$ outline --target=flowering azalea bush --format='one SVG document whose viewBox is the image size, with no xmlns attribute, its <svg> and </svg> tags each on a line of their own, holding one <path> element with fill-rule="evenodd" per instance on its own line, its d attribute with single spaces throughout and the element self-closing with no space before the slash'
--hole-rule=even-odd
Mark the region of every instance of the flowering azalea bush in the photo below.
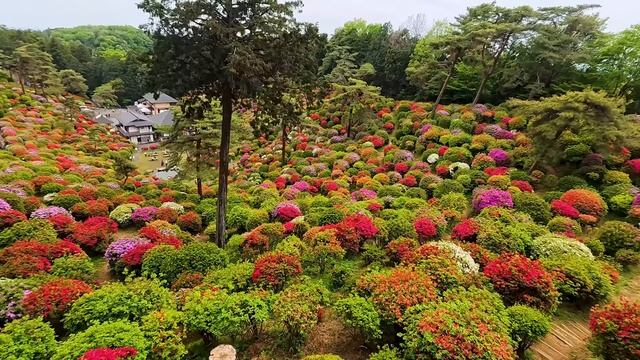
<svg viewBox="0 0 640 360">
<path fill-rule="evenodd" d="M 78 360 L 118 360 L 122 359 L 133 358 L 137 354 L 137 350 L 132 347 L 125 347 L 113 348 L 103 347 L 105 348 L 100 348 L 89 350 L 82 355 Z"/>
<path fill-rule="evenodd" d="M 35 317 L 39 316 L 50 319 L 60 320 L 62 316 L 73 302 L 85 294 L 90 293 L 93 289 L 87 284 L 82 281 L 62 279 L 63 280 L 56 280 L 46 283 L 35 289 L 28 292 L 22 300 L 22 306 L 27 314 Z"/>
<path fill-rule="evenodd" d="M 515 254 L 504 254 L 499 258 L 489 262 L 485 267 L 483 271 L 484 275 L 488 277 L 492 283 L 496 291 L 501 294 L 506 303 L 510 305 L 515 304 L 523 304 L 546 310 L 553 309 L 557 304 L 558 296 L 558 292 L 554 285 L 551 275 L 547 273 L 539 261 L 531 260 L 521 255 Z"/>
<path fill-rule="evenodd" d="M 640 304 L 624 298 L 620 300 L 604 306 L 597 306 L 591 310 L 589 321 L 589 326 L 593 334 L 593 340 L 595 352 L 599 355 L 606 359 L 632 359 L 640 356 Z"/>
<path fill-rule="evenodd" d="M 511 194 L 509 192 L 496 189 L 480 189 L 474 193 L 473 202 L 473 206 L 477 213 L 488 207 L 501 207 L 512 208 L 514 204 Z"/>
<path fill-rule="evenodd" d="M 396 321 L 401 321 L 404 313 L 410 307 L 437 299 L 437 292 L 434 284 L 429 276 L 414 269 L 402 267 L 399 267 L 385 273 L 374 274 L 361 278 L 358 282 L 358 288 L 366 297 L 370 298 L 376 308 L 385 319 Z"/>
<path fill-rule="evenodd" d="M 267 253 L 257 259 L 254 271 L 252 275 L 252 280 L 259 285 L 270 287 L 276 290 L 281 289 L 288 280 L 298 275 L 303 271 L 298 257 L 279 252 L 270 252 L 272 253 Z"/>
<path fill-rule="evenodd" d="M 73 235 L 74 240 L 86 248 L 95 251 L 104 251 L 113 239 L 118 229 L 118 224 L 114 221 L 106 217 L 92 217 L 77 225 L 74 230 Z"/>
</svg>

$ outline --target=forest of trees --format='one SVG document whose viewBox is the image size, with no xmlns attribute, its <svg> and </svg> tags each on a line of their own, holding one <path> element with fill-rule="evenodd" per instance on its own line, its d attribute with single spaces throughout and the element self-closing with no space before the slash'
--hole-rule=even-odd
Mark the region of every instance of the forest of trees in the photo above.
<svg viewBox="0 0 640 360">
<path fill-rule="evenodd" d="M 121 79 L 123 84 L 118 94 L 118 102 L 122 104 L 128 104 L 138 99 L 140 95 L 148 91 L 146 87 L 147 65 L 147 56 L 152 46 L 152 41 L 144 32 L 131 26 L 83 26 L 72 28 L 53 29 L 44 31 L 16 30 L 0 26 L 0 57 L 3 53 L 5 58 L 15 57 L 14 53 L 19 47 L 29 45 L 30 53 L 37 49 L 50 54 L 52 64 L 57 70 L 67 69 L 72 70 L 83 77 L 86 82 L 87 89 L 77 92 L 83 94 L 87 92 L 91 93 L 100 86 L 116 79 Z"/>
<path fill-rule="evenodd" d="M 391 24 L 368 23 L 363 20 L 353 20 L 338 28 L 332 36 L 318 33 L 317 39 L 318 51 L 306 54 L 318 67 L 316 80 L 346 85 L 353 76 L 380 88 L 383 95 L 398 99 L 435 101 L 443 89 L 440 101 L 444 103 L 459 102 L 502 103 L 510 98 L 533 99 L 590 87 L 624 98 L 628 101 L 627 112 L 639 112 L 640 104 L 636 99 L 640 96 L 640 26 L 634 26 L 618 33 L 605 32 L 606 21 L 598 15 L 598 5 L 587 5 L 533 9 L 527 6 L 508 8 L 489 3 L 469 9 L 451 22 L 440 21 L 428 25 L 424 15 L 412 16 L 396 30 Z M 116 79 L 122 79 L 122 87 L 118 95 L 118 103 L 129 103 L 149 89 L 148 79 L 153 41 L 144 31 L 130 26 L 86 26 L 39 31 L 10 29 L 0 26 L 0 55 L 11 58 L 18 47 L 28 45 L 49 53 L 54 68 L 72 70 L 86 79 L 87 90 L 91 93 L 100 86 Z"/>
</svg>

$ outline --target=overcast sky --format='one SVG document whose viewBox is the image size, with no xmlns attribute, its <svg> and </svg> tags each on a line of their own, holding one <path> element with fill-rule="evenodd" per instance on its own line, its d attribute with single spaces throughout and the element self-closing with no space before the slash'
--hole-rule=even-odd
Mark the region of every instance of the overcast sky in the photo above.
<svg viewBox="0 0 640 360">
<path fill-rule="evenodd" d="M 13 28 L 25 28 L 42 29 L 60 27 L 70 27 L 89 24 L 96 25 L 132 25 L 137 26 L 146 22 L 147 18 L 136 6 L 137 0 L 0 0 L 0 24 Z M 396 27 L 400 26 L 409 16 L 420 13 L 425 14 L 428 22 L 444 19 L 450 20 L 465 11 L 466 7 L 486 2 L 482 0 L 304 0 L 305 5 L 299 18 L 306 21 L 317 23 L 322 31 L 331 34 L 334 30 L 345 22 L 357 18 L 362 18 L 369 22 L 390 22 Z M 602 16 L 609 19 L 607 25 L 608 31 L 619 31 L 632 25 L 640 23 L 640 0 L 596 0 L 592 1 L 558 0 L 497 0 L 498 4 L 504 6 L 530 5 L 536 7 L 559 5 L 573 5 L 585 3 L 599 3 L 602 7 L 598 10 Z"/>
</svg>

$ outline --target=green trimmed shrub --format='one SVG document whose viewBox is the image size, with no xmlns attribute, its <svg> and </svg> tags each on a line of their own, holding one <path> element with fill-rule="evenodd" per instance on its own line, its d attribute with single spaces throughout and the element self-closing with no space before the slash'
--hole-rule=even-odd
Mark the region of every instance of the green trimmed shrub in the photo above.
<svg viewBox="0 0 640 360">
<path fill-rule="evenodd" d="M 144 316 L 153 311 L 164 309 L 174 309 L 176 305 L 172 293 L 163 287 L 156 281 L 147 280 L 142 278 L 138 278 L 126 283 L 109 283 L 91 293 L 84 295 L 73 303 L 64 317 L 64 327 L 72 332 L 83 330 L 92 325 L 121 320 L 138 321 Z"/>
<path fill-rule="evenodd" d="M 357 296 L 352 296 L 347 298 L 337 301 L 334 306 L 335 311 L 342 319 L 347 326 L 357 331 L 370 342 L 374 342 L 382 337 L 381 325 L 381 318 L 374 306 L 373 303 L 364 298 Z"/>
<path fill-rule="evenodd" d="M 622 249 L 629 249 L 634 250 L 640 248 L 640 242 L 638 238 L 639 231 L 632 225 L 628 223 L 620 221 L 608 221 L 597 228 L 595 238 L 599 240 L 604 246 L 605 254 L 612 256 L 614 256 L 616 252 Z"/>
<path fill-rule="evenodd" d="M 0 358 L 8 360 L 49 360 L 55 351 L 57 346 L 54 329 L 40 318 L 31 319 L 26 317 L 11 322 L 4 327 L 0 333 Z"/>
<path fill-rule="evenodd" d="M 569 256 L 558 256 L 542 260 L 543 266 L 554 275 L 554 282 L 561 295 L 561 300 L 577 303 L 587 303 L 589 304 L 601 302 L 609 298 L 613 291 L 611 279 L 601 263 L 590 259 L 567 255 Z"/>
<path fill-rule="evenodd" d="M 122 320 L 123 321 L 110 322 L 89 326 L 85 331 L 74 334 L 60 344 L 51 360 L 76 360 L 87 351 L 94 348 L 107 347 L 113 348 L 129 346 L 134 348 L 139 352 L 131 360 L 146 360 L 150 349 L 151 344 L 137 324 Z"/>
<path fill-rule="evenodd" d="M 534 308 L 523 305 L 516 305 L 506 309 L 506 314 L 509 319 L 510 336 L 516 346 L 516 350 L 520 358 L 524 359 L 525 351 L 537 341 L 543 338 L 551 330 L 551 320 L 549 316 Z"/>
</svg>

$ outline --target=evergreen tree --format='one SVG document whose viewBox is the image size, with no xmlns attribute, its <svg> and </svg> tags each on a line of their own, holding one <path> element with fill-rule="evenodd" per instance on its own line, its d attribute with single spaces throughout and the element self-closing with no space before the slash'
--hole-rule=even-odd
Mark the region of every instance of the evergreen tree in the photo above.
<svg viewBox="0 0 640 360">
<path fill-rule="evenodd" d="M 216 241 L 222 247 L 225 243 L 225 219 L 227 200 L 227 184 L 229 168 L 229 153 L 233 107 L 239 100 L 256 97 L 273 82 L 286 78 L 295 78 L 302 67 L 308 66 L 308 62 L 299 62 L 299 53 L 307 50 L 306 44 L 297 40 L 306 38 L 298 34 L 317 33 L 317 29 L 314 25 L 297 23 L 293 12 L 301 5 L 301 1 L 252 0 L 237 2 L 226 0 L 144 0 L 138 6 L 150 15 L 151 21 L 146 28 L 155 40 L 152 73 L 164 74 L 155 78 L 159 89 L 167 88 L 179 96 L 188 94 L 187 99 L 194 99 L 201 95 L 211 98 L 221 98 L 222 120 L 219 153 L 219 168 L 217 202 Z"/>
</svg>

